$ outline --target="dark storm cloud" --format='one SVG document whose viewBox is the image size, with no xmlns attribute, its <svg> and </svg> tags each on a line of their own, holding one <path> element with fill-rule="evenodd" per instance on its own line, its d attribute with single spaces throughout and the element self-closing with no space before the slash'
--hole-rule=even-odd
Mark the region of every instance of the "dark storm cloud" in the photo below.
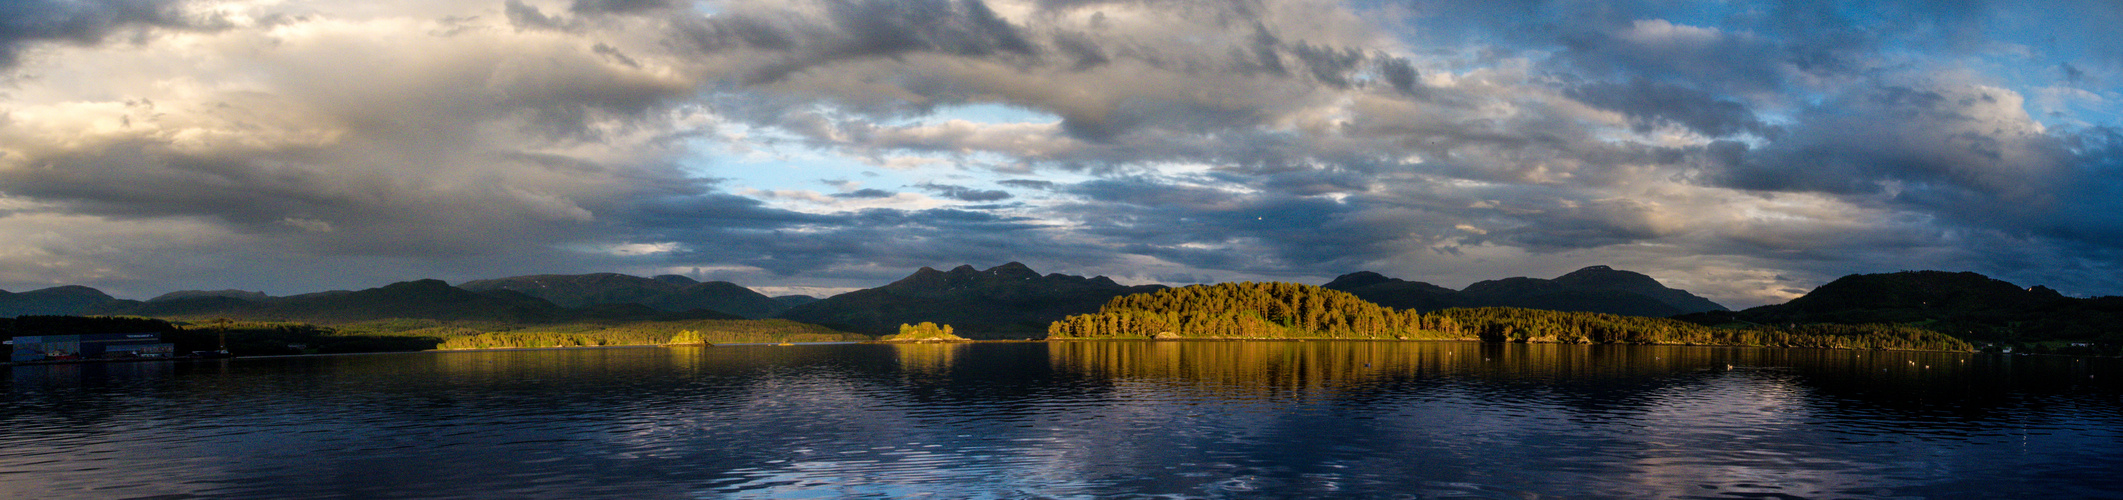
<svg viewBox="0 0 2123 500">
<path fill-rule="evenodd" d="M 1056 184 L 1050 181 L 1022 179 L 1008 179 L 997 181 L 999 184 L 1026 189 L 1045 190 L 1050 190 L 1055 188 Z"/>
<path fill-rule="evenodd" d="M 2059 201 L 2038 227 L 2038 233 L 2107 248 L 2111 254 L 2123 253 L 2123 184 L 2114 180 L 2123 178 L 2123 130 L 2112 126 L 2094 128 L 2066 136 L 2065 147 L 2075 155 L 2069 180 L 2058 194 Z"/>
<path fill-rule="evenodd" d="M 1297 269 L 1323 272 L 1383 254 L 1385 245 L 1396 239 L 1389 226 L 1368 224 L 1350 218 L 1364 209 L 1359 203 L 1272 193 L 1246 194 L 1144 178 L 1125 178 L 1085 182 L 1065 189 L 1084 198 L 1085 202 L 1065 207 L 1067 213 L 1081 224 L 1078 230 L 1120 242 L 1124 253 L 1147 255 L 1200 268 L 1285 273 Z"/>
<path fill-rule="evenodd" d="M 1404 58 L 1381 58 L 1380 69 L 1381 74 L 1392 87 L 1404 93 L 1412 94 L 1418 91 L 1420 73 L 1411 62 Z"/>
<path fill-rule="evenodd" d="M 1193 14 L 1186 25 L 1136 28 L 1163 29 L 1148 40 L 1117 34 L 1094 15 L 1089 25 L 1061 23 L 1052 10 L 1024 19 L 1004 19 L 983 2 L 926 0 L 913 2 L 829 2 L 807 16 L 772 10 L 737 9 L 697 22 L 681 22 L 682 44 L 709 56 L 744 57 L 742 84 L 788 90 L 828 87 L 843 91 L 850 85 L 841 72 L 875 71 L 880 61 L 938 64 L 926 72 L 907 65 L 886 80 L 855 80 L 888 83 L 899 97 L 889 100 L 846 94 L 824 96 L 841 104 L 841 110 L 887 119 L 922 114 L 937 107 L 980 97 L 1004 97 L 1011 105 L 1057 115 L 1070 138 L 1111 145 L 1133 132 L 1170 130 L 1185 135 L 1205 130 L 1247 131 L 1287 110 L 1267 108 L 1298 106 L 1311 94 L 1371 86 L 1408 93 L 1420 91 L 1419 72 L 1409 61 L 1366 46 L 1312 38 L 1301 30 L 1264 24 L 1262 7 L 1243 4 L 1187 3 L 1175 11 Z M 756 121 L 812 132 L 825 131 L 817 122 L 802 123 L 783 105 L 810 106 L 808 99 L 786 102 L 771 99 L 746 103 Z M 1171 94 L 1182 88 L 1204 88 L 1252 86 L 1264 93 L 1247 101 L 1218 98 L 1173 99 Z M 1203 30 L 1249 25 L 1244 35 Z M 1233 81 L 1231 75 L 1260 81 Z M 1075 6 L 1051 6 L 1066 11 Z"/>
<path fill-rule="evenodd" d="M 1718 30 L 1678 25 L 1662 20 L 1638 21 L 1628 27 L 1615 30 L 1572 35 L 1561 41 L 1567 49 L 1559 55 L 1589 76 L 1633 78 L 1686 82 L 1717 87 L 1728 92 L 1761 92 L 1777 90 L 1784 78 L 1779 69 L 1789 56 L 1772 41 L 1753 36 L 1727 33 Z"/>
<path fill-rule="evenodd" d="M 558 16 L 548 16 L 535 7 L 526 4 L 519 0 L 507 0 L 504 4 L 504 14 L 511 24 L 518 29 L 531 29 L 562 30 L 574 28 L 573 23 Z"/>
<path fill-rule="evenodd" d="M 888 198 L 897 195 L 897 193 L 871 188 L 865 188 L 850 192 L 833 194 L 833 197 L 841 198 L 862 199 Z"/>
<path fill-rule="evenodd" d="M 926 52 L 972 57 L 1003 55 L 1030 57 L 1038 55 L 1038 49 L 1015 25 L 1000 17 L 981 0 L 870 0 L 827 3 L 825 16 L 816 23 L 737 12 L 685 26 L 685 39 L 697 49 L 715 53 L 739 47 L 790 52 L 784 60 L 763 67 L 746 79 L 753 84 L 771 83 L 805 69 L 847 60 L 896 57 L 903 54 Z"/>
<path fill-rule="evenodd" d="M 941 196 L 962 201 L 979 202 L 996 201 L 1010 198 L 1014 196 L 1007 192 L 999 190 L 983 190 L 960 186 L 940 184 L 926 183 L 914 187 L 936 193 Z"/>
<path fill-rule="evenodd" d="M 183 9 L 189 2 L 181 0 L 13 0 L 0 3 L 0 70 L 15 65 L 25 50 L 34 44 L 46 42 L 60 42 L 91 46 L 113 36 L 132 34 L 139 35 L 139 30 L 150 28 L 167 28 L 187 30 L 207 30 L 228 28 L 228 21 L 213 15 L 195 15 Z"/>
<path fill-rule="evenodd" d="M 1053 35 L 1053 45 L 1061 52 L 1070 56 L 1074 61 L 1070 69 L 1079 71 L 1093 68 L 1112 61 L 1102 48 L 1089 36 L 1081 33 L 1069 32 L 1063 32 Z"/>
<path fill-rule="evenodd" d="M 784 276 L 819 272 L 842 266 L 875 265 L 893 269 L 909 269 L 949 262 L 976 262 L 1022 260 L 1081 263 L 1103 262 L 1113 256 L 1096 248 L 1055 240 L 1048 227 L 1030 219 L 981 211 L 943 208 L 922 210 L 873 209 L 827 214 L 811 214 L 773 208 L 753 199 L 708 191 L 680 193 L 642 205 L 641 212 L 625 218 L 641 235 L 655 241 L 686 242 L 688 250 L 663 257 L 675 262 L 709 262 L 742 263 Z"/>
<path fill-rule="evenodd" d="M 1624 84 L 1603 83 L 1589 84 L 1570 89 L 1568 95 L 1592 105 L 1629 115 L 1632 128 L 1640 133 L 1648 132 L 1657 124 L 1668 123 L 1683 126 L 1709 137 L 1723 137 L 1743 133 L 1763 133 L 1767 128 L 1746 105 L 1717 97 L 1709 93 L 1677 85 L 1657 83 L 1640 79 Z"/>
<path fill-rule="evenodd" d="M 1997 88 L 1957 86 L 1882 86 L 1861 89 L 1802 111 L 1784 137 L 1759 152 L 1750 152 L 1749 161 L 1734 167 L 1728 182 L 1740 188 L 1774 190 L 1803 190 L 1851 194 L 1875 193 L 1894 188 L 1896 182 L 1963 190 L 2004 201 L 2033 202 L 2054 189 L 2067 173 L 2063 144 L 2046 134 L 2025 112 L 2017 95 Z"/>
<path fill-rule="evenodd" d="M 569 7 L 570 12 L 581 14 L 590 13 L 636 13 L 674 8 L 678 5 L 672 0 L 575 0 Z"/>
</svg>

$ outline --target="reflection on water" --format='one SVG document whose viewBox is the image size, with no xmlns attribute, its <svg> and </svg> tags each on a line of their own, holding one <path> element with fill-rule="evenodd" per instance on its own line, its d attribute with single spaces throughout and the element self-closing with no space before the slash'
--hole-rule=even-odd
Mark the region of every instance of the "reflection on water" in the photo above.
<svg viewBox="0 0 2123 500">
<path fill-rule="evenodd" d="M 165 495 L 248 498 L 511 497 L 1007 497 L 1599 496 L 1604 497 L 2112 497 L 2123 495 L 2123 379 L 2118 360 L 1961 354 L 1677 347 L 1315 341 L 1311 342 L 1103 342 L 625 348 L 465 352 L 14 367 L 2 380 L 8 404 L 0 408 L 0 497 L 111 498 Z"/>
<path fill-rule="evenodd" d="M 891 345 L 900 369 L 909 373 L 930 376 L 944 375 L 950 371 L 959 355 L 971 347 L 969 343 L 900 343 Z"/>
</svg>

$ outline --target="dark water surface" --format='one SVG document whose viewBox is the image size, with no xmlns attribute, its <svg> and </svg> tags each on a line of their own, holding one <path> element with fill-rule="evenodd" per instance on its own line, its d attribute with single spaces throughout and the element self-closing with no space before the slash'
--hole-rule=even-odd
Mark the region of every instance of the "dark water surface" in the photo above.
<svg viewBox="0 0 2123 500">
<path fill-rule="evenodd" d="M 436 498 L 1238 497 L 2123 498 L 2123 363 L 2113 359 L 1778 349 L 1388 342 L 1073 342 L 1049 344 L 744 346 L 463 352 L 14 367 L 0 390 L 0 498 Z"/>
</svg>

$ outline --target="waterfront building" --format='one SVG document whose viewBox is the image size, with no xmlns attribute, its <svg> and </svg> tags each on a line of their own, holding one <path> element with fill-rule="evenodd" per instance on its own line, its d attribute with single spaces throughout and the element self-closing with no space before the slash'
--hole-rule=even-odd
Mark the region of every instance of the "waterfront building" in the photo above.
<svg viewBox="0 0 2123 500">
<path fill-rule="evenodd" d="M 20 336 L 13 338 L 12 362 L 24 362 L 54 360 L 139 358 L 172 357 L 176 351 L 173 344 L 163 343 L 158 333 L 109 333 L 103 334 Z"/>
</svg>

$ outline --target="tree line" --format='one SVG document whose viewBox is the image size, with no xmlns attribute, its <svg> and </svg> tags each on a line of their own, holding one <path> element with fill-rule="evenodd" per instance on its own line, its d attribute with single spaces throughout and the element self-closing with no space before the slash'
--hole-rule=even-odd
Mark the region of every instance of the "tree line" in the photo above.
<svg viewBox="0 0 2123 500">
<path fill-rule="evenodd" d="M 1802 325 L 1789 327 L 1755 326 L 1740 328 L 1711 327 L 1672 319 L 1499 307 L 1447 309 L 1428 313 L 1382 307 L 1343 292 L 1303 284 L 1246 282 L 1184 287 L 1113 298 L 1098 313 L 1070 316 L 1049 325 L 1049 338 L 1293 338 L 1439 340 L 1478 340 L 1496 342 L 1547 342 L 1765 346 L 1966 351 L 1973 348 L 1957 338 L 1920 328 L 1894 325 Z"/>
<path fill-rule="evenodd" d="M 699 320 L 640 322 L 617 324 L 584 324 L 546 325 L 503 331 L 493 331 L 451 336 L 442 340 L 438 349 L 475 349 L 690 344 L 859 341 L 870 340 L 871 336 L 842 332 L 815 325 L 775 319 L 771 320 Z"/>
<path fill-rule="evenodd" d="M 882 337 L 878 340 L 884 342 L 927 342 L 968 341 L 969 339 L 956 335 L 955 330 L 951 325 L 939 325 L 933 322 L 921 322 L 917 324 L 900 324 L 899 333 Z"/>
</svg>

